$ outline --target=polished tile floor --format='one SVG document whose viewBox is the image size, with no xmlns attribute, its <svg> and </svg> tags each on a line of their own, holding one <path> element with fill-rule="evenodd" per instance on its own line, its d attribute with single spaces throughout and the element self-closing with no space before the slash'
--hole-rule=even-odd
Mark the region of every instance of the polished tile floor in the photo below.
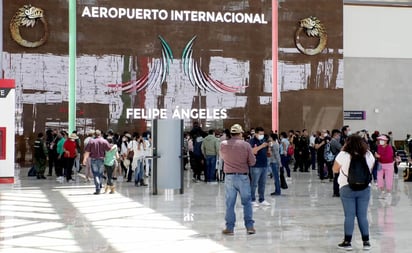
<svg viewBox="0 0 412 253">
<path fill-rule="evenodd" d="M 283 191 L 281 196 L 271 197 L 269 193 L 273 191 L 273 180 L 268 180 L 266 190 L 267 199 L 272 206 L 254 208 L 255 227 L 258 232 L 254 235 L 247 235 L 243 226 L 242 209 L 239 200 L 236 210 L 238 219 L 234 237 L 220 234 L 224 224 L 224 184 L 211 185 L 191 182 L 189 171 L 185 171 L 185 192 L 181 195 L 175 190 L 161 190 L 158 195 L 151 195 L 151 187 L 134 187 L 133 183 L 116 182 L 118 194 L 93 195 L 93 185 L 80 178 L 73 184 L 61 184 L 56 182 L 54 176 L 44 180 L 27 178 L 27 168 L 16 168 L 16 183 L 12 186 L 0 185 L 0 252 L 10 253 L 65 252 L 180 252 L 215 253 L 244 252 L 251 253 L 260 252 L 283 253 L 314 252 L 342 252 L 335 247 L 343 238 L 343 214 L 340 198 L 332 198 L 332 183 L 322 183 L 318 180 L 315 171 L 308 173 L 294 172 L 288 189 Z M 377 189 L 373 187 L 369 213 L 372 252 L 391 253 L 412 252 L 412 183 L 407 183 L 400 179 L 395 179 L 393 196 L 391 200 L 379 200 Z M 356 227 L 353 242 L 354 252 L 363 252 L 359 232 Z"/>
</svg>

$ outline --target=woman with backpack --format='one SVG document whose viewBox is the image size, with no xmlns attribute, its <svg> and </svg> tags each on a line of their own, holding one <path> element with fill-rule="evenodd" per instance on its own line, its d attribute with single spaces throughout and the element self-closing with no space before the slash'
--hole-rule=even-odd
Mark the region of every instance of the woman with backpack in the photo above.
<svg viewBox="0 0 412 253">
<path fill-rule="evenodd" d="M 354 222 L 356 216 L 358 224 L 362 237 L 364 250 L 369 250 L 371 247 L 369 240 L 369 226 L 367 217 L 367 213 L 370 197 L 370 191 L 371 171 L 373 167 L 375 159 L 372 154 L 368 149 L 368 146 L 359 135 L 350 135 L 347 139 L 340 153 L 336 156 L 333 168 L 333 173 L 340 173 L 338 179 L 340 191 L 340 196 L 342 203 L 345 217 L 344 222 L 344 239 L 342 243 L 338 244 L 338 248 L 348 250 L 352 250 L 351 240 L 354 228 Z"/>
</svg>

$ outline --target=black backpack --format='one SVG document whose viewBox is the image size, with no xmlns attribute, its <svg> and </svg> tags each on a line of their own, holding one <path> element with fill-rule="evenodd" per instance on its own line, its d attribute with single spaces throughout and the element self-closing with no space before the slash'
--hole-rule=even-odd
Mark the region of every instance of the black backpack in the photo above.
<svg viewBox="0 0 412 253">
<path fill-rule="evenodd" d="M 364 156 L 352 156 L 348 172 L 347 180 L 350 188 L 355 191 L 360 191 L 366 189 L 369 185 L 372 179 L 372 176 L 369 168 L 367 164 L 366 159 Z"/>
</svg>

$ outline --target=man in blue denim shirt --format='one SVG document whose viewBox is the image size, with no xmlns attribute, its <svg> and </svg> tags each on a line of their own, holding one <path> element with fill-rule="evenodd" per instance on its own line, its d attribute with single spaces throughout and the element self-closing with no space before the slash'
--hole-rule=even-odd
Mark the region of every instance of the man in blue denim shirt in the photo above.
<svg viewBox="0 0 412 253">
<path fill-rule="evenodd" d="M 225 214 L 226 227 L 222 232 L 223 234 L 230 235 L 234 235 L 234 228 L 236 221 L 235 209 L 237 194 L 239 193 L 243 207 L 243 214 L 245 227 L 248 234 L 255 234 L 253 215 L 253 210 L 251 204 L 251 195 L 249 175 L 249 166 L 253 166 L 255 163 L 255 157 L 249 144 L 243 140 L 241 135 L 243 132 L 242 128 L 238 123 L 232 126 L 230 131 L 232 136 L 230 139 L 222 141 L 220 147 L 220 157 L 224 160 L 225 183 L 226 216 Z"/>
<path fill-rule="evenodd" d="M 251 181 L 251 188 L 252 206 L 257 207 L 260 205 L 265 206 L 270 206 L 270 203 L 266 201 L 264 196 L 265 192 L 265 188 L 267 176 L 268 162 L 267 154 L 268 150 L 268 144 L 264 137 L 264 129 L 261 127 L 256 127 L 254 136 L 249 142 L 256 157 L 256 164 L 252 167 L 250 167 Z M 258 193 L 259 197 L 257 203 L 255 195 L 256 189 L 258 189 Z"/>
</svg>

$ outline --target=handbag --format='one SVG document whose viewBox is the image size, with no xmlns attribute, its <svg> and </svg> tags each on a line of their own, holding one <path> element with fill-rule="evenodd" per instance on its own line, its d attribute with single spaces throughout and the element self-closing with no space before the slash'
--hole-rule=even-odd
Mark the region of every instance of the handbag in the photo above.
<svg viewBox="0 0 412 253">
<path fill-rule="evenodd" d="M 133 143 L 132 141 L 132 150 L 129 151 L 127 155 L 127 159 L 132 160 L 134 156 Z"/>
<path fill-rule="evenodd" d="M 403 177 L 405 182 L 409 182 L 412 181 L 412 169 L 410 164 L 409 167 L 405 168 L 403 172 Z"/>
</svg>

